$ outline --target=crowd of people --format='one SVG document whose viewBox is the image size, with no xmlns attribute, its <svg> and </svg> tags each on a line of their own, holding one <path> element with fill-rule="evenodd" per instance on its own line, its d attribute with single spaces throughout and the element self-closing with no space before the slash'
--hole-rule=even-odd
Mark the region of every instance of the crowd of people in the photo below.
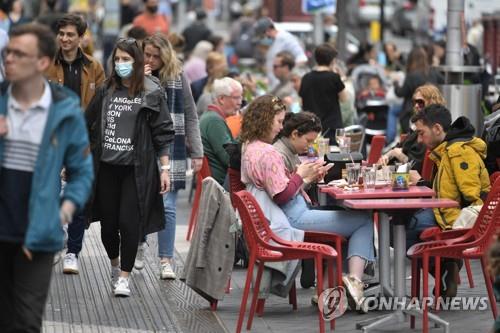
<svg viewBox="0 0 500 333">
<path fill-rule="evenodd" d="M 0 326 L 9 331 L 39 331 L 51 277 L 54 255 L 67 244 L 62 262 L 64 274 L 78 274 L 85 231 L 91 222 L 100 221 L 101 238 L 110 263 L 112 292 L 116 296 L 131 296 L 131 271 L 144 269 L 148 235 L 157 234 L 161 279 L 176 279 L 174 255 L 177 193 L 187 187 L 186 170 L 200 171 L 205 156 L 214 181 L 228 189 L 228 169 L 231 157 L 226 146 L 235 144 L 241 152 L 241 180 L 257 200 L 276 235 L 289 240 L 303 240 L 304 231 L 334 232 L 348 239 L 346 258 L 347 267 L 343 282 L 351 298 L 363 310 L 363 276 L 366 266 L 375 261 L 372 217 L 364 213 L 317 209 L 306 192 L 332 168 L 319 160 L 301 162 L 299 155 L 306 154 L 319 136 L 327 137 L 334 145 L 336 129 L 373 120 L 359 111 L 358 102 L 368 96 L 384 97 L 390 89 L 398 99 L 386 105 L 384 121 L 387 145 L 381 164 L 413 161 L 412 182 L 431 186 L 440 197 L 456 200 L 463 207 L 481 205 L 491 186 L 488 175 L 499 170 L 500 100 L 492 107 L 483 138 L 479 138 L 469 120 L 463 116 L 453 120 L 438 86 L 444 78 L 434 66 L 440 62 L 438 48 L 443 45 L 415 46 L 405 58 L 390 41 L 384 46 L 385 64 L 378 63 L 375 47 L 365 42 L 345 64 L 338 59 L 334 43 L 329 41 L 315 47 L 310 58 L 300 41 L 287 31 L 280 30 L 268 16 L 257 17 L 251 9 L 245 7 L 231 28 L 231 40 L 225 41 L 206 25 L 206 13 L 198 8 L 193 22 L 181 32 L 173 31 L 171 14 L 156 0 L 143 0 L 144 12 L 137 13 L 123 0 L 122 16 L 123 34 L 115 42 L 109 54 L 100 59 L 94 58 L 87 15 L 77 10 L 65 15 L 55 9 L 56 1 L 46 1 L 47 12 L 34 22 L 23 16 L 22 1 L 13 1 L 0 18 L 0 47 L 2 51 L 0 103 L 0 263 L 4 269 L 0 276 Z M 408 219 L 407 247 L 417 243 L 422 232 L 431 226 L 450 230 L 462 211 L 458 208 L 420 210 Z M 445 281 L 441 295 L 455 297 L 461 261 L 444 259 Z M 432 182 L 426 182 L 420 175 L 427 150 L 435 164 Z M 240 71 L 237 64 L 249 57 L 263 72 Z M 361 89 L 353 78 L 360 78 L 363 65 L 371 68 Z M 298 269 L 288 266 L 286 282 L 295 278 Z M 398 139 L 398 130 L 407 135 L 405 141 Z M 485 77 L 470 77 L 480 84 Z"/>
</svg>

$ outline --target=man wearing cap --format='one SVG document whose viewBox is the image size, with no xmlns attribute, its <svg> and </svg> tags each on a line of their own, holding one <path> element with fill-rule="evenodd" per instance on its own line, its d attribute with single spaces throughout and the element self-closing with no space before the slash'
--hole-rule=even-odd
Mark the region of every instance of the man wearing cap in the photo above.
<svg viewBox="0 0 500 333">
<path fill-rule="evenodd" d="M 276 29 L 272 20 L 267 17 L 263 17 L 257 21 L 255 25 L 255 36 L 258 38 L 260 43 L 265 45 L 269 45 L 269 48 L 266 54 L 266 69 L 269 81 L 269 85 L 271 89 L 279 83 L 273 72 L 273 63 L 277 54 L 282 51 L 287 51 L 291 53 L 295 59 L 295 64 L 298 66 L 305 64 L 307 61 L 307 57 L 302 46 L 300 44 L 299 40 L 289 32 Z"/>
</svg>

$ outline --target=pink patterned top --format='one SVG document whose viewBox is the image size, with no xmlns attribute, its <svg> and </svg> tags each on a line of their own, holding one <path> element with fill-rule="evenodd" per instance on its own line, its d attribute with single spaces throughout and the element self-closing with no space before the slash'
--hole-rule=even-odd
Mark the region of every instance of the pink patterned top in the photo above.
<svg viewBox="0 0 500 333">
<path fill-rule="evenodd" d="M 257 140 L 248 144 L 243 151 L 241 169 L 241 177 L 244 184 L 252 184 L 259 189 L 266 191 L 271 198 L 285 190 L 289 182 L 289 177 L 286 172 L 286 169 L 283 158 L 273 145 Z"/>
</svg>

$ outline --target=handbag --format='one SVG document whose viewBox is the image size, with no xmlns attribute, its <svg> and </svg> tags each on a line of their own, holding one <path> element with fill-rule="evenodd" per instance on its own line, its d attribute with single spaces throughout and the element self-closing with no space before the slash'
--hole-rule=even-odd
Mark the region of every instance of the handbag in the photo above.
<svg viewBox="0 0 500 333">
<path fill-rule="evenodd" d="M 460 214 L 453 224 L 452 229 L 472 228 L 475 223 L 481 209 L 482 209 L 482 205 L 472 205 L 462 209 Z"/>
</svg>

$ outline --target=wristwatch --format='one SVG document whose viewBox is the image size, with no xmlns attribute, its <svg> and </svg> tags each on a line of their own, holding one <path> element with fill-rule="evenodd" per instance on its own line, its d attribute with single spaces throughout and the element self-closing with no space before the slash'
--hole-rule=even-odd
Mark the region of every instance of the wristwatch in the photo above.
<svg viewBox="0 0 500 333">
<path fill-rule="evenodd" d="M 166 165 L 162 165 L 160 168 L 161 171 L 167 170 L 165 171 L 170 171 L 170 164 Z"/>
</svg>

